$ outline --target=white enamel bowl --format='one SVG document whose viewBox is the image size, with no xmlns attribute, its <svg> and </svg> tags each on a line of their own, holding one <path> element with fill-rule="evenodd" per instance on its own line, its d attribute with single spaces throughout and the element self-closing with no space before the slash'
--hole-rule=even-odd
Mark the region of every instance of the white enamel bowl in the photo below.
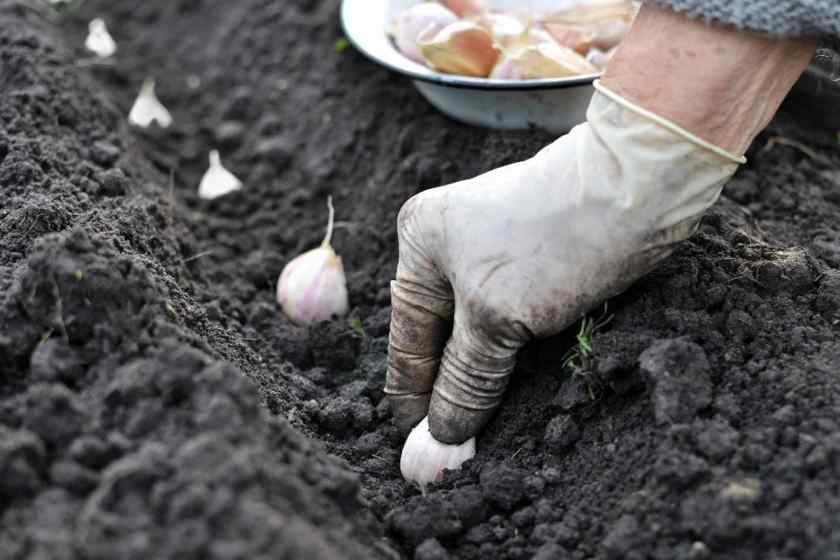
<svg viewBox="0 0 840 560">
<path fill-rule="evenodd" d="M 434 71 L 405 57 L 396 49 L 386 31 L 399 13 L 421 0 L 342 0 L 341 19 L 346 37 L 357 49 L 372 60 L 391 70 L 409 77 L 423 96 L 434 106 L 454 119 L 474 125 L 503 129 L 541 128 L 557 134 L 564 133 L 585 120 L 585 113 L 593 92 L 592 82 L 597 78 L 597 74 L 570 78 L 530 80 L 495 80 L 443 74 Z M 492 9 L 556 7 L 558 0 L 489 0 L 486 4 Z"/>
</svg>

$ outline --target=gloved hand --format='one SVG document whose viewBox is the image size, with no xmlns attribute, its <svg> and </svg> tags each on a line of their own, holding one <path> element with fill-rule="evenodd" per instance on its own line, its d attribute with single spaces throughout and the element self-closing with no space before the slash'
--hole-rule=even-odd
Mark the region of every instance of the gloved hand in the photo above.
<svg viewBox="0 0 840 560">
<path fill-rule="evenodd" d="M 460 443 L 477 434 L 500 403 L 515 363 L 516 353 L 529 339 L 557 334 L 603 300 L 623 291 L 693 233 L 702 214 L 717 200 L 723 186 L 745 159 L 727 153 L 599 85 L 587 113 L 588 120 L 526 161 L 500 168 L 474 179 L 420 193 L 406 203 L 398 216 L 399 260 L 396 280 L 392 282 L 392 315 L 386 388 L 397 425 L 406 432 L 428 414 L 432 436 L 443 443 Z"/>
</svg>

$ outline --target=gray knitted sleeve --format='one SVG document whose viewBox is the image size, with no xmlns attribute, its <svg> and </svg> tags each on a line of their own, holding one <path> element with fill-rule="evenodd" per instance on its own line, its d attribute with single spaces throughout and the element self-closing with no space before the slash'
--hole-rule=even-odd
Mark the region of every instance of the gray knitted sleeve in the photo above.
<svg viewBox="0 0 840 560">
<path fill-rule="evenodd" d="M 796 37 L 815 37 L 828 44 L 836 44 L 840 34 L 840 0 L 646 0 L 692 17 L 732 25 L 742 29 L 767 33 L 779 36 Z"/>
</svg>

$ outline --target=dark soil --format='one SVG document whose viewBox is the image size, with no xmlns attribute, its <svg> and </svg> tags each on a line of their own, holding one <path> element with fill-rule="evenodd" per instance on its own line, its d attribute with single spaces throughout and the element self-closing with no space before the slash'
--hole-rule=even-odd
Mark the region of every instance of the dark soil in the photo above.
<svg viewBox="0 0 840 560">
<path fill-rule="evenodd" d="M 169 1 L 87 0 L 58 14 L 35 0 L 0 1 L 0 558 L 414 558 L 840 559 L 840 187 L 840 149 L 807 97 L 798 95 L 756 144 L 745 167 L 689 243 L 608 307 L 615 317 L 594 339 L 593 367 L 573 377 L 561 368 L 574 333 L 527 347 L 504 407 L 478 441 L 478 457 L 423 496 L 401 480 L 398 465 L 401 442 L 382 397 L 389 313 L 388 283 L 396 267 L 395 215 L 403 201 L 423 188 L 448 183 L 528 156 L 552 139 L 546 133 L 486 131 L 455 124 L 433 111 L 404 79 L 387 74 L 351 51 L 338 52 L 337 3 L 308 0 Z M 321 241 L 327 195 L 332 193 L 341 223 L 333 242 L 348 271 L 352 318 L 307 329 L 290 325 L 274 303 L 274 282 L 286 261 Z M 170 130 L 133 130 L 124 119 L 141 83 L 149 74 L 157 78 L 159 95 L 176 119 Z M 210 203 L 197 200 L 196 188 L 213 147 L 246 185 L 243 190 Z M 89 18 L 104 16 L 121 49 L 112 64 L 94 61 L 80 48 Z"/>
</svg>

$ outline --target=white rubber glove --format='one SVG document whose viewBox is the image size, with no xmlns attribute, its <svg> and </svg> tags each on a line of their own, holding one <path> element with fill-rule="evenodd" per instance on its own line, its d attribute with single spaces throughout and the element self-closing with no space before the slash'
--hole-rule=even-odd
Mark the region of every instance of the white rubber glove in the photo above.
<svg viewBox="0 0 840 560">
<path fill-rule="evenodd" d="M 432 436 L 444 443 L 460 443 L 475 435 L 490 418 L 501 401 L 519 349 L 531 338 L 557 334 L 605 299 L 622 292 L 694 232 L 703 213 L 717 200 L 722 188 L 744 160 L 710 144 L 626 100 L 596 83 L 597 91 L 588 110 L 587 121 L 528 160 L 501 168 L 476 178 L 417 194 L 404 205 L 398 217 L 399 261 L 396 280 L 392 282 L 392 313 L 386 389 L 398 427 L 407 432 L 428 413 Z"/>
</svg>

